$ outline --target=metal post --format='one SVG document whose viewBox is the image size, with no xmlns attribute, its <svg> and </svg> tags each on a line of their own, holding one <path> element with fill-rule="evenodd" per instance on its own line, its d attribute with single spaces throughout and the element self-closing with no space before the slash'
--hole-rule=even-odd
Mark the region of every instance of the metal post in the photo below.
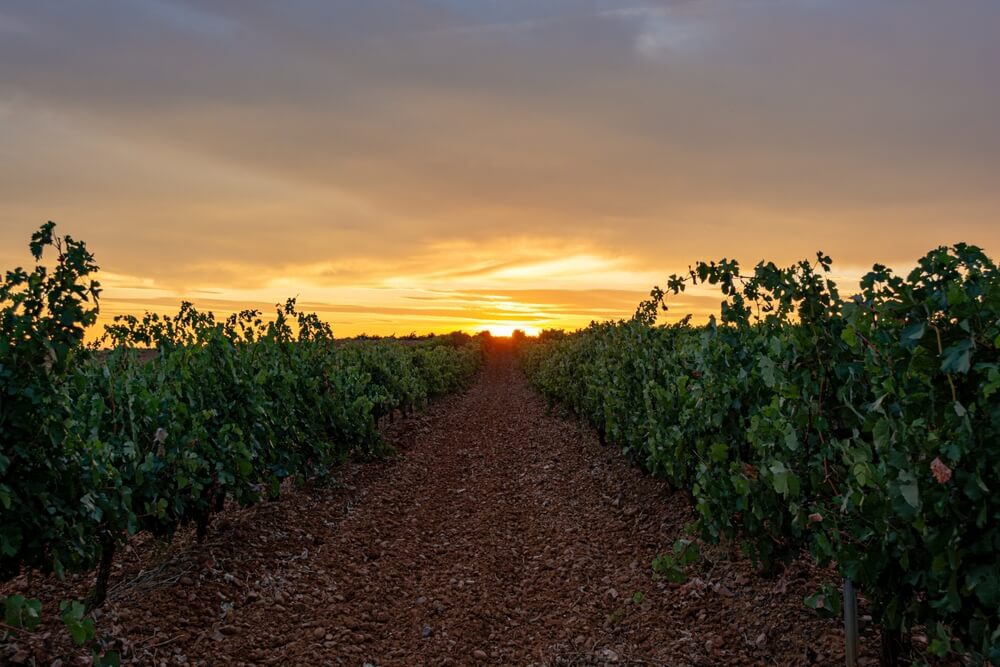
<svg viewBox="0 0 1000 667">
<path fill-rule="evenodd" d="M 843 601 L 845 636 L 846 643 L 845 650 L 846 663 L 847 667 L 857 667 L 858 641 L 857 596 L 853 582 L 845 578 L 843 582 Z"/>
</svg>

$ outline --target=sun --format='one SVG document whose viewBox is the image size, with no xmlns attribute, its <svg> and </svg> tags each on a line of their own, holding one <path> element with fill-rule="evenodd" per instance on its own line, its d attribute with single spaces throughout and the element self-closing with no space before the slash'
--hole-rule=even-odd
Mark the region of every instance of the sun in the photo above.
<svg viewBox="0 0 1000 667">
<path fill-rule="evenodd" d="M 489 331 L 492 336 L 497 337 L 508 337 L 512 336 L 514 330 L 519 330 L 530 336 L 537 336 L 539 332 L 538 328 L 533 326 L 521 324 L 492 324 L 481 327 L 481 330 Z"/>
</svg>

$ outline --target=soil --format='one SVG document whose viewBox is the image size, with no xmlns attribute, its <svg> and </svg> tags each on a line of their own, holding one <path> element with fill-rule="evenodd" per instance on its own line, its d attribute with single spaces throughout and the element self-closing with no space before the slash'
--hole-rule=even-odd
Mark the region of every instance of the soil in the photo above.
<svg viewBox="0 0 1000 667">
<path fill-rule="evenodd" d="M 653 579 L 650 562 L 682 536 L 693 515 L 688 499 L 634 468 L 613 447 L 601 447 L 595 434 L 574 418 L 547 413 L 545 403 L 528 385 L 508 349 L 497 347 L 471 390 L 435 403 L 419 415 L 385 426 L 385 436 L 399 452 L 392 460 L 345 464 L 333 486 L 289 489 L 280 500 L 246 508 L 229 508 L 214 520 L 207 540 L 199 545 L 188 530 L 167 545 L 140 535 L 125 548 L 114 569 L 110 599 L 98 613 L 98 628 L 128 663 L 146 665 L 346 665 L 379 667 L 429 665 L 844 665 L 842 622 L 817 617 L 802 601 L 832 575 L 801 559 L 776 577 L 764 577 L 730 545 L 705 546 L 683 585 Z M 18 591 L 44 599 L 48 618 L 34 633 L 17 635 L 0 648 L 0 662 L 62 665 L 89 664 L 84 650 L 72 648 L 55 615 L 59 598 L 83 596 L 93 576 L 58 582 L 51 578 L 19 579 L 0 587 L 0 594 Z M 878 630 L 863 623 L 860 664 L 877 664 Z"/>
</svg>

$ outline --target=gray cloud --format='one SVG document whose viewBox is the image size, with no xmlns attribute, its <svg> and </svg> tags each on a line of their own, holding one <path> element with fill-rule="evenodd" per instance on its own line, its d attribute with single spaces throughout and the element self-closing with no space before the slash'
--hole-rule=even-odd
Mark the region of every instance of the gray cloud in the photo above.
<svg viewBox="0 0 1000 667">
<path fill-rule="evenodd" d="M 988 0 L 876 2 L 538 0 L 533 2 L 397 0 L 318 2 L 111 0 L 84 2 L 8 3 L 0 15 L 0 260 L 13 261 L 34 225 L 50 217 L 93 244 L 111 269 L 177 286 L 253 287 L 299 265 L 330 263 L 321 278 L 335 285 L 370 281 L 396 267 L 424 275 L 472 272 L 524 258 L 479 256 L 477 265 L 415 266 L 437 243 L 456 239 L 483 248 L 526 236 L 548 245 L 564 240 L 665 274 L 701 257 L 725 255 L 790 261 L 820 247 L 851 264 L 910 261 L 931 246 L 960 239 L 998 247 L 996 174 L 1000 172 L 1000 94 L 993 69 L 1000 60 L 1000 6 Z"/>
</svg>

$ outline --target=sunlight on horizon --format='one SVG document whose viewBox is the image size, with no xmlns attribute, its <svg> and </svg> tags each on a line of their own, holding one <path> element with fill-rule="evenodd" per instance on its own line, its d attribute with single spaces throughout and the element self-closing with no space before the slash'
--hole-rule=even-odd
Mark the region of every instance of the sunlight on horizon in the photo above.
<svg viewBox="0 0 1000 667">
<path fill-rule="evenodd" d="M 488 325 L 479 327 L 477 331 L 488 331 L 493 337 L 511 337 L 515 331 L 520 331 L 529 336 L 537 336 L 540 332 L 539 328 L 529 325 L 520 325 L 514 324 L 512 325 Z"/>
<path fill-rule="evenodd" d="M 185 300 L 201 310 L 210 310 L 220 318 L 245 309 L 257 309 L 265 320 L 272 319 L 277 305 L 295 297 L 300 311 L 314 312 L 331 325 L 337 337 L 347 338 L 359 335 L 398 336 L 490 331 L 492 335 L 507 337 L 517 328 L 532 336 L 546 329 L 577 330 L 594 322 L 630 318 L 654 285 L 664 286 L 668 273 L 635 272 L 630 283 L 620 280 L 625 272 L 613 271 L 599 281 L 613 287 L 593 289 L 586 286 L 596 278 L 590 274 L 559 283 L 562 287 L 534 289 L 533 284 L 551 285 L 556 280 L 542 269 L 534 273 L 524 271 L 518 280 L 496 278 L 485 271 L 480 281 L 489 288 L 473 289 L 442 279 L 428 286 L 423 278 L 413 278 L 422 287 L 405 289 L 377 283 L 365 286 L 323 286 L 305 279 L 282 279 L 258 290 L 208 286 L 188 290 L 159 286 L 155 281 L 102 271 L 96 276 L 102 284 L 101 310 L 97 325 L 87 337 L 96 340 L 117 315 L 141 316 L 145 311 L 171 316 Z M 659 313 L 659 322 L 674 322 L 690 314 L 695 325 L 706 322 L 710 314 L 717 314 L 722 295 L 713 286 L 693 286 L 681 294 L 667 296 L 668 311 Z M 846 295 L 854 292 L 867 269 L 859 266 L 836 266 L 829 275 Z M 895 267 L 904 273 L 909 267 Z M 642 287 L 625 289 L 630 284 Z"/>
<path fill-rule="evenodd" d="M 574 330 L 595 321 L 629 317 L 652 286 L 666 277 L 636 268 L 632 260 L 623 256 L 607 257 L 592 252 L 559 251 L 543 241 L 521 238 L 513 249 L 507 243 L 457 246 L 433 249 L 431 259 L 416 258 L 412 263 L 389 272 L 377 265 L 353 264 L 350 275 L 343 279 L 332 269 L 308 265 L 283 267 L 284 274 L 257 278 L 263 283 L 258 288 L 208 282 L 187 288 L 163 284 L 150 278 L 103 271 L 98 275 L 103 287 L 99 325 L 109 324 L 116 315 L 141 315 L 145 310 L 170 315 L 182 301 L 191 301 L 199 309 L 211 310 L 221 317 L 243 309 L 258 309 L 266 318 L 274 314 L 274 305 L 295 297 L 301 310 L 316 313 L 331 324 L 338 338 L 363 334 L 384 336 L 490 330 L 494 335 L 507 336 L 516 328 L 532 335 L 546 328 Z M 464 262 L 476 268 L 454 272 L 426 271 L 422 265 L 462 266 Z"/>
</svg>

